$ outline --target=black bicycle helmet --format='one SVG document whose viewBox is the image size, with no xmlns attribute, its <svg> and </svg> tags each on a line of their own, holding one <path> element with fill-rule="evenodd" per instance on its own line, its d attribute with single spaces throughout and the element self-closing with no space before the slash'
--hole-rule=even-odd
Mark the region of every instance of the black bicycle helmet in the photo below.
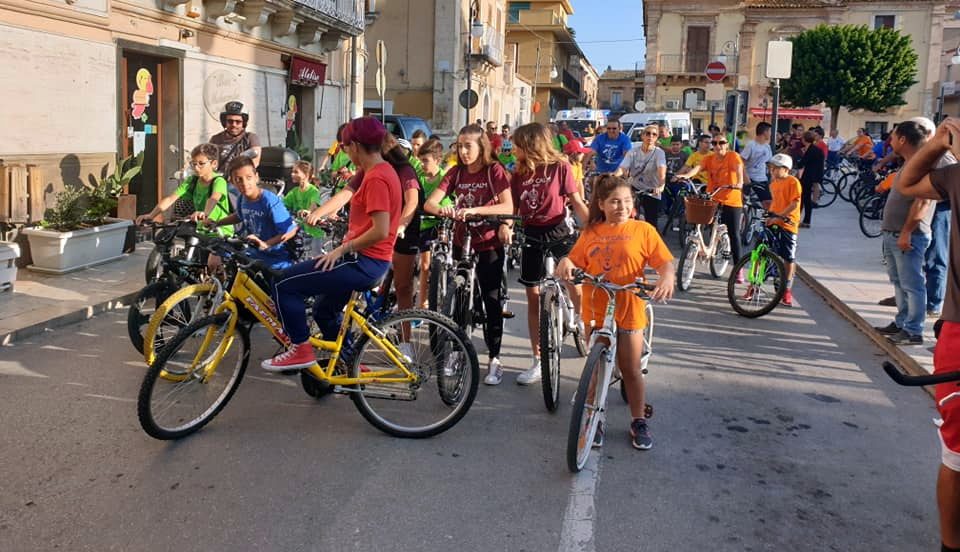
<svg viewBox="0 0 960 552">
<path fill-rule="evenodd" d="M 226 119 L 227 115 L 240 115 L 243 120 L 243 125 L 245 129 L 249 120 L 249 114 L 243 112 L 243 104 L 238 101 L 230 101 L 225 104 L 224 111 L 220 113 L 220 121 L 222 126 L 226 128 Z"/>
</svg>

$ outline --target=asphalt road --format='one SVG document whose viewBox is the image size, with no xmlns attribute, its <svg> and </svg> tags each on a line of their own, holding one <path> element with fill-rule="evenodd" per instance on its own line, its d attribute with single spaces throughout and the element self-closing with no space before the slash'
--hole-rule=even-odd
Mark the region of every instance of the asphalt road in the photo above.
<svg viewBox="0 0 960 552">
<path fill-rule="evenodd" d="M 501 387 L 482 387 L 468 416 L 449 432 L 428 440 L 396 440 L 366 424 L 347 397 L 313 400 L 300 391 L 298 379 L 265 374 L 258 361 L 276 350 L 262 330 L 254 334 L 253 357 L 241 388 L 226 409 L 204 430 L 179 442 L 158 442 L 144 434 L 137 423 L 135 400 L 145 367 L 125 337 L 125 313 L 110 314 L 0 350 L 0 551 L 26 551 L 417 550 L 601 551 L 730 550 L 936 550 L 938 544 L 934 486 L 939 452 L 932 400 L 922 391 L 896 387 L 881 371 L 882 354 L 800 283 L 794 291 L 801 308 L 781 309 L 758 321 L 741 318 L 728 306 L 720 283 L 703 275 L 688 293 L 657 309 L 656 341 L 647 394 L 657 413 L 651 423 L 654 449 L 634 451 L 627 442 L 628 410 L 613 393 L 606 444 L 590 469 L 575 477 L 567 472 L 564 456 L 570 407 L 566 400 L 555 415 L 545 412 L 539 388 L 514 385 L 516 373 L 529 364 L 523 305 L 516 301 L 503 356 L 508 373 Z M 570 350 L 563 364 L 563 395 L 570 398 L 582 363 Z"/>
</svg>

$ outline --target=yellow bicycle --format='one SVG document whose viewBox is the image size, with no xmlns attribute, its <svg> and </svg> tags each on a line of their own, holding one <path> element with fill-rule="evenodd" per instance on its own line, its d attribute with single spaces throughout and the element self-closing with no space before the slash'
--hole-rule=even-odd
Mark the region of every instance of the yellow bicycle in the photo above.
<svg viewBox="0 0 960 552">
<path fill-rule="evenodd" d="M 452 320 L 434 312 L 416 309 L 396 312 L 374 323 L 363 316 L 358 305 L 362 292 L 354 292 L 345 308 L 343 321 L 336 339 L 330 342 L 312 335 L 311 345 L 330 356 L 299 372 L 306 393 L 317 398 L 327 389 L 349 395 L 364 418 L 377 428 L 393 436 L 411 438 L 430 437 L 451 428 L 466 414 L 475 398 L 479 379 L 479 365 L 476 352 L 466 335 Z M 280 274 L 243 254 L 240 240 L 213 240 L 208 246 L 238 268 L 226 291 L 217 280 L 183 288 L 167 301 L 177 302 L 179 296 L 213 292 L 217 298 L 213 313 L 190 323 L 166 343 L 149 366 L 138 396 L 138 415 L 142 428 L 152 437 L 165 440 L 181 438 L 201 429 L 225 407 L 242 380 L 250 356 L 250 328 L 260 321 L 280 344 L 290 343 L 275 312 L 273 301 L 263 289 L 267 280 Z"/>
</svg>

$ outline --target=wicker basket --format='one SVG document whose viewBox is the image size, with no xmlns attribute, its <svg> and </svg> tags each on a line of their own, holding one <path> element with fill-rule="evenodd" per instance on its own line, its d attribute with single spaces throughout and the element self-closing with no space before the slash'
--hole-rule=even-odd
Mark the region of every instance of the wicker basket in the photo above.
<svg viewBox="0 0 960 552">
<path fill-rule="evenodd" d="M 684 198 L 685 212 L 685 216 L 687 223 L 694 224 L 711 224 L 714 219 L 719 203 L 715 201 L 696 197 L 689 196 Z"/>
</svg>

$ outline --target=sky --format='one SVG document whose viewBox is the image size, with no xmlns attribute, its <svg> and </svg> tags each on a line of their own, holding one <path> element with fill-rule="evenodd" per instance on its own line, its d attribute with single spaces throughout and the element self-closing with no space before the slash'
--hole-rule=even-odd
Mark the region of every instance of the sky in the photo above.
<svg viewBox="0 0 960 552">
<path fill-rule="evenodd" d="M 626 41 L 632 39 L 643 39 L 642 16 L 642 0 L 572 0 L 574 14 L 568 18 L 568 25 L 576 31 L 576 40 L 597 71 L 602 74 L 608 65 L 615 69 L 633 69 L 638 61 L 642 64 L 645 53 L 645 46 L 642 40 Z"/>
</svg>

